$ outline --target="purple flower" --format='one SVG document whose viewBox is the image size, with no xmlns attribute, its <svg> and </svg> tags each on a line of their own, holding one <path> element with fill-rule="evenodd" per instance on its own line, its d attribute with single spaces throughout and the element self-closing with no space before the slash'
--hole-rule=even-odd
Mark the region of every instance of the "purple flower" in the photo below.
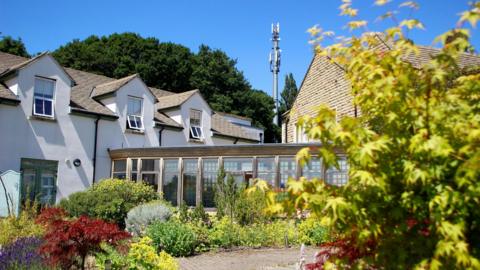
<svg viewBox="0 0 480 270">
<path fill-rule="evenodd" d="M 43 263 L 43 259 L 37 251 L 43 240 L 35 237 L 26 237 L 24 238 L 19 238 L 14 242 L 10 244 L 5 246 L 0 249 L 0 270 L 9 269 L 40 269 L 44 268 Z"/>
</svg>

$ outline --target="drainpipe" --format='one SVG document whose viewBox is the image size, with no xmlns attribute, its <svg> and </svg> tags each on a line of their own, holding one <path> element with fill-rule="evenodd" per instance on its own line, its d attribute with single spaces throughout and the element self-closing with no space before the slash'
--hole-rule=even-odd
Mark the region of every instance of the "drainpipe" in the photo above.
<svg viewBox="0 0 480 270">
<path fill-rule="evenodd" d="M 98 125 L 100 118 L 100 116 L 96 116 L 98 117 L 95 119 L 94 137 L 94 141 L 93 158 L 93 174 L 92 185 L 96 184 L 95 183 L 96 169 L 96 163 L 97 147 L 98 129 Z"/>
<path fill-rule="evenodd" d="M 162 133 L 165 128 L 163 127 L 165 126 L 161 126 L 159 130 L 159 147 L 163 146 L 162 145 Z"/>
</svg>

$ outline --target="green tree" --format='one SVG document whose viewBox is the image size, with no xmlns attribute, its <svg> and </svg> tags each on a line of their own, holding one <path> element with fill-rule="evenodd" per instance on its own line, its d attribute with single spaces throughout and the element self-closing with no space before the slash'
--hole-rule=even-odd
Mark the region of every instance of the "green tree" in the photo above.
<svg viewBox="0 0 480 270">
<path fill-rule="evenodd" d="M 176 92 L 183 92 L 192 88 L 189 82 L 192 71 L 192 59 L 193 55 L 189 49 L 181 45 L 168 42 L 162 44 L 157 38 L 144 38 L 137 34 L 133 33 L 115 34 L 99 37 L 93 35 L 84 40 L 74 40 L 59 48 L 52 53 L 60 64 L 68 67 L 116 78 L 124 77 L 137 72 L 148 85 Z"/>
<path fill-rule="evenodd" d="M 294 78 L 292 73 L 290 73 L 285 76 L 285 84 L 281 94 L 279 113 L 281 115 L 287 111 L 290 110 L 295 100 L 298 93 L 298 89 Z"/>
<path fill-rule="evenodd" d="M 327 47 L 321 47 L 321 40 L 333 34 L 316 28 L 310 29 L 316 43 L 316 52 L 344 67 L 350 84 L 354 103 L 363 114 L 357 118 L 347 116 L 337 123 L 334 111 L 324 106 L 319 109 L 317 115 L 303 117 L 298 124 L 304 127 L 309 137 L 322 143 L 322 147 L 314 149 L 304 148 L 296 156 L 303 163 L 312 155 L 320 155 L 327 167 L 339 166 L 335 149 L 343 149 L 349 164 L 349 182 L 343 186 L 331 186 L 322 181 L 289 181 L 286 201 L 270 200 L 270 211 L 291 211 L 296 208 L 311 209 L 342 240 L 337 242 L 340 248 L 325 265 L 326 269 L 336 263 L 335 269 L 438 269 L 480 269 L 480 116 L 480 73 L 478 68 L 462 68 L 459 62 L 465 51 L 472 45 L 467 41 L 471 29 L 466 24 L 474 26 L 480 18 L 480 2 L 475 2 L 471 10 L 463 13 L 456 29 L 440 36 L 437 40 L 443 47 L 418 67 L 405 61 L 406 54 L 417 54 L 420 49 L 406 35 L 412 28 L 424 28 L 419 21 L 409 18 L 395 19 L 399 24 L 386 30 L 384 41 L 376 35 L 363 33 Z M 341 13 L 355 17 L 357 13 L 350 1 L 344 1 Z M 347 24 L 353 30 L 365 27 L 366 22 L 354 19 Z M 385 44 L 391 44 L 389 51 L 379 49 Z M 408 2 L 402 5 L 416 8 L 414 3 Z M 389 1 L 376 1 L 376 5 L 384 5 Z"/>
<path fill-rule="evenodd" d="M 60 63 L 65 66 L 111 77 L 120 78 L 138 72 L 147 85 L 175 92 L 181 92 L 192 89 L 199 89 L 213 110 L 250 117 L 254 120 L 254 124 L 265 129 L 265 142 L 272 142 L 278 135 L 278 129 L 271 124 L 273 117 L 273 99 L 263 92 L 253 89 L 242 73 L 236 66 L 236 60 L 232 59 L 223 51 L 211 48 L 205 45 L 200 45 L 198 53 L 193 53 L 184 46 L 172 43 L 164 43 L 154 38 L 144 38 L 134 33 L 121 33 L 103 37 L 91 36 L 84 40 L 74 40 L 56 50 L 53 54 Z"/>
<path fill-rule="evenodd" d="M 30 57 L 21 38 L 17 39 L 14 39 L 10 36 L 4 36 L 0 42 L 0 51 L 7 53 L 16 55 L 24 57 Z"/>
</svg>

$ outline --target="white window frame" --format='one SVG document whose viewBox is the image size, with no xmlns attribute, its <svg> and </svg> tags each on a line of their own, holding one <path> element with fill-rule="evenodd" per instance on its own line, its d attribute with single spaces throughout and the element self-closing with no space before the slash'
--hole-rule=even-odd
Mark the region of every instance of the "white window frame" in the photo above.
<svg viewBox="0 0 480 270">
<path fill-rule="evenodd" d="M 128 96 L 127 101 L 127 127 L 130 129 L 142 131 L 144 130 L 143 114 L 144 110 L 143 105 L 143 99 L 138 97 Z M 128 114 L 128 109 L 129 101 L 131 100 L 139 100 L 141 109 L 140 115 L 130 114 Z M 135 124 L 136 125 L 132 125 L 132 120 Z M 140 122 L 140 126 L 137 125 L 138 122 Z"/>
<path fill-rule="evenodd" d="M 200 110 L 194 109 L 190 109 L 189 113 L 190 113 L 189 117 L 190 129 L 190 133 L 189 135 L 193 138 L 198 140 L 202 140 L 204 135 L 202 125 L 202 111 Z M 192 124 L 192 113 L 193 111 L 198 112 L 200 116 L 199 118 L 200 124 L 201 125 L 196 125 Z"/>
<path fill-rule="evenodd" d="M 35 96 L 35 82 L 34 83 L 33 104 L 33 114 L 36 116 L 46 117 L 50 118 L 54 118 L 55 116 L 55 109 L 54 111 L 55 106 L 56 82 L 54 79 L 50 79 L 41 77 L 35 77 L 35 81 L 40 80 L 45 81 L 46 81 L 53 84 L 53 89 L 52 98 L 43 97 Z M 39 100 L 46 101 L 50 101 L 51 103 L 51 110 L 52 114 L 51 115 L 37 112 L 36 106 L 36 102 L 37 98 Z M 44 112 L 45 110 L 45 104 L 44 106 Z"/>
</svg>

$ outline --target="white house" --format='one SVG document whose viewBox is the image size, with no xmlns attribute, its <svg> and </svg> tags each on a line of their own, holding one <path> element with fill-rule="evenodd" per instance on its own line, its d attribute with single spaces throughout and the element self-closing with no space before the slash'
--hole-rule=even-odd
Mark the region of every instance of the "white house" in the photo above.
<svg viewBox="0 0 480 270">
<path fill-rule="evenodd" d="M 30 59 L 0 52 L 0 171 L 14 170 L 22 173 L 22 195 L 39 196 L 42 203 L 53 203 L 77 191 L 85 189 L 101 179 L 110 177 L 112 169 L 108 149 L 241 144 L 255 144 L 263 141 L 263 130 L 251 126 L 251 121 L 231 115 L 227 116 L 213 111 L 197 89 L 177 94 L 147 86 L 137 74 L 120 79 L 114 79 L 90 73 L 63 67 L 47 52 Z"/>
</svg>

